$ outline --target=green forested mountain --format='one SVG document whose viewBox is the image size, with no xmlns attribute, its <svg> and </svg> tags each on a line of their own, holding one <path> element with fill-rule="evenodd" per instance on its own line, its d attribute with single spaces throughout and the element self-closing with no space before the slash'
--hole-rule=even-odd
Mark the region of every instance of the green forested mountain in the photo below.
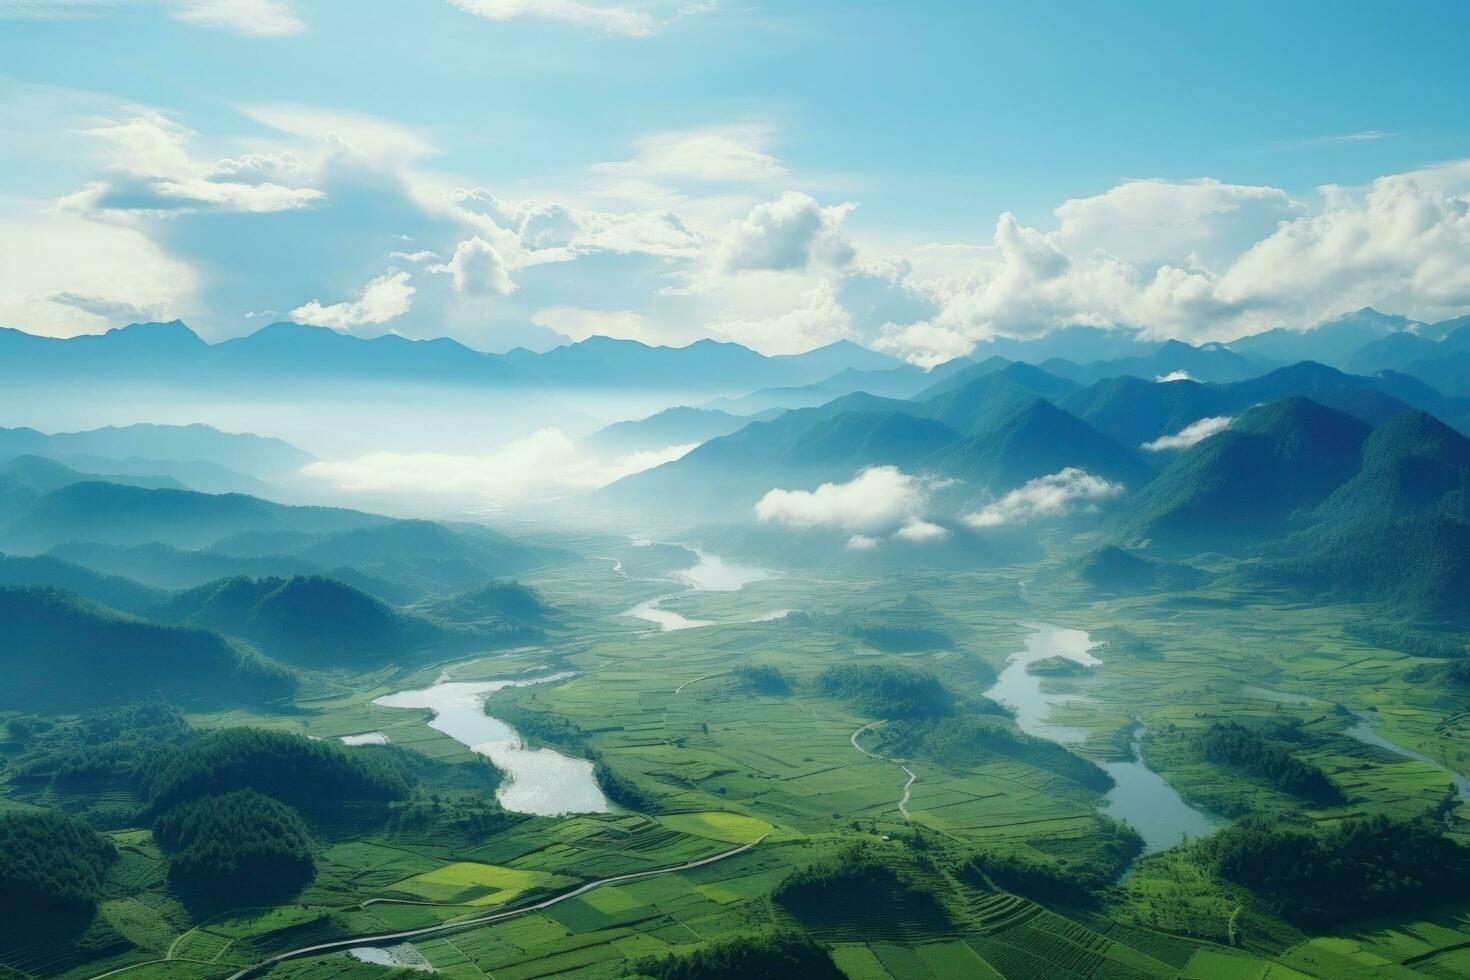
<svg viewBox="0 0 1470 980">
<path fill-rule="evenodd" d="M 1228 430 L 1215 435 L 1180 454 L 1156 479 L 1121 504 L 1110 523 L 1115 539 L 1145 543 L 1152 548 L 1173 552 L 1238 551 L 1251 544 L 1284 534 L 1292 514 L 1318 504 L 1358 469 L 1369 427 L 1363 422 L 1303 398 L 1290 398 L 1248 411 Z"/>
<path fill-rule="evenodd" d="M 400 770 L 378 751 L 348 750 L 337 744 L 310 739 L 300 735 L 252 728 L 229 728 L 205 733 L 160 756 L 144 778 L 144 792 L 152 807 L 161 813 L 179 804 L 202 797 L 251 789 L 306 811 L 329 812 L 339 807 L 400 799 L 408 793 L 408 785 Z"/>
<path fill-rule="evenodd" d="M 970 495 L 978 491 L 998 494 L 1031 480 L 1073 466 L 1132 488 L 1146 483 L 1152 472 L 1133 450 L 1123 446 L 1048 401 L 1035 398 L 985 431 L 939 449 L 923 459 L 923 467 L 963 482 L 956 490 Z"/>
<path fill-rule="evenodd" d="M 205 630 L 156 625 L 124 615 L 57 589 L 0 586 L 0 621 L 5 624 L 6 642 L 0 645 L 0 662 L 8 682 L 0 687 L 0 706 L 30 710 L 42 706 L 73 709 L 115 703 L 159 692 L 194 699 L 260 700 L 279 697 L 290 692 L 295 682 L 288 672 Z"/>
<path fill-rule="evenodd" d="M 137 487 L 152 488 L 182 489 L 182 485 L 170 478 L 156 475 L 132 476 L 117 475 L 104 477 L 79 471 L 55 460 L 35 455 L 22 455 L 0 461 L 0 528 L 51 492 L 78 483 L 107 479 L 120 484 Z"/>
<path fill-rule="evenodd" d="M 29 557 L 0 554 L 0 586 L 37 586 L 64 590 L 117 610 L 143 615 L 158 606 L 165 598 L 165 592 L 121 576 L 104 574 L 50 555 Z"/>
<path fill-rule="evenodd" d="M 100 899 L 104 874 L 117 855 L 113 845 L 77 819 L 55 812 L 0 812 L 0 892 L 5 904 L 6 926 L 13 926 L 16 918 L 38 920 L 54 914 L 71 915 L 86 911 Z"/>
<path fill-rule="evenodd" d="M 250 640 L 271 656 L 289 663 L 307 665 L 366 664 L 404 655 L 414 646 L 436 640 L 440 634 L 429 623 L 395 612 L 385 604 L 344 583 L 317 576 L 308 577 L 252 579 L 239 577 L 208 584 L 172 597 L 159 612 L 170 622 L 204 628 Z"/>
<path fill-rule="evenodd" d="M 233 905 L 241 901 L 272 902 L 289 896 L 311 878 L 315 868 L 309 831 L 298 813 L 286 804 L 249 788 L 215 796 L 204 796 L 178 804 L 161 815 L 154 826 L 154 838 L 168 856 L 170 878 L 187 893 L 225 899 Z"/>
</svg>

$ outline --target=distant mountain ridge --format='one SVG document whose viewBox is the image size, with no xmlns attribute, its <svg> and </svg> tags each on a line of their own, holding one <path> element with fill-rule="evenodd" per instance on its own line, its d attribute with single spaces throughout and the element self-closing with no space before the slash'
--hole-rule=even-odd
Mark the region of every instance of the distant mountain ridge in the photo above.
<svg viewBox="0 0 1470 980">
<path fill-rule="evenodd" d="M 802 354 L 767 356 L 735 343 L 701 340 L 684 347 L 654 347 L 635 341 L 596 336 L 540 354 L 519 348 L 502 355 L 480 352 L 449 338 L 414 340 L 391 334 L 365 339 L 326 328 L 286 322 L 274 323 L 246 336 L 209 345 L 180 322 L 130 324 L 103 334 L 57 339 L 0 327 L 0 380 L 77 380 L 94 377 L 108 383 L 145 382 L 179 387 L 250 381 L 275 386 L 303 377 L 363 382 L 376 381 L 504 387 L 660 388 L 743 394 L 761 387 L 810 384 L 847 370 L 876 371 L 902 367 L 902 361 L 843 340 Z"/>
</svg>

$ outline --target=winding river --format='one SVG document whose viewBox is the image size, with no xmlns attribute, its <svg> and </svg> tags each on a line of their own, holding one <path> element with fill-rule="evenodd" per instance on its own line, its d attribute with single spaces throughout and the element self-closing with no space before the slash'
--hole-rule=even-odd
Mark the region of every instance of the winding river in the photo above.
<svg viewBox="0 0 1470 980">
<path fill-rule="evenodd" d="M 374 705 L 392 708 L 427 709 L 433 713 L 429 725 L 488 758 L 508 776 L 497 792 L 497 799 L 505 810 L 547 816 L 557 816 L 570 813 L 609 812 L 610 807 L 594 778 L 592 762 L 564 755 L 549 748 L 528 749 L 514 727 L 485 713 L 485 699 L 503 688 L 554 682 L 571 677 L 572 673 L 559 673 L 532 679 L 465 682 L 444 680 L 424 689 L 399 692 L 375 699 Z"/>
<path fill-rule="evenodd" d="M 682 590 L 642 602 L 622 614 L 655 624 L 663 632 L 716 625 L 715 621 L 693 619 L 662 607 L 663 603 L 669 600 L 702 592 L 732 592 L 742 590 L 746 585 L 772 577 L 772 573 L 766 569 L 727 562 L 717 556 L 687 545 L 679 545 L 696 554 L 697 562 L 689 568 L 675 572 L 674 576 L 687 587 Z M 777 619 L 787 614 L 790 610 L 774 610 L 739 622 L 756 622 Z"/>
<path fill-rule="evenodd" d="M 1024 639 L 1024 649 L 1013 654 L 986 696 L 1014 710 L 1017 724 L 1024 732 L 1071 746 L 1082 744 L 1089 731 L 1049 721 L 1054 707 L 1089 700 L 1076 695 L 1043 691 L 1043 678 L 1027 670 L 1035 661 L 1058 656 L 1097 670 L 1103 663 L 1090 652 L 1097 645 L 1086 632 L 1043 623 L 1028 622 L 1020 624 L 1031 630 Z M 1190 806 L 1162 777 L 1144 765 L 1135 740 L 1132 760 L 1100 763 L 1116 782 L 1103 798 L 1107 815 L 1127 821 L 1142 836 L 1148 854 L 1179 844 L 1183 839 L 1205 835 L 1226 825 L 1229 821 Z"/>
</svg>

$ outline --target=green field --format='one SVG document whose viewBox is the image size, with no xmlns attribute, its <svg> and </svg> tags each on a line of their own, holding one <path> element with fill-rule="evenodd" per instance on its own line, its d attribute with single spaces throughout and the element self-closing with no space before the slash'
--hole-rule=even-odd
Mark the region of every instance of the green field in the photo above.
<svg viewBox="0 0 1470 980">
<path fill-rule="evenodd" d="M 599 562 L 534 580 L 548 602 L 576 613 L 578 623 L 549 646 L 447 665 L 458 681 L 556 668 L 575 675 L 561 683 L 506 689 L 490 697 L 487 710 L 567 754 L 593 754 L 653 806 L 555 818 L 499 814 L 490 796 L 467 783 L 420 791 L 389 824 L 343 822 L 318 831 L 315 879 L 283 906 L 207 913 L 172 893 L 161 854 L 144 826 L 117 827 L 108 896 L 84 935 L 0 937 L 0 963 L 24 976 L 221 977 L 280 952 L 345 938 L 431 927 L 524 907 L 601 879 L 680 866 L 759 840 L 749 851 L 692 869 L 605 885 L 543 909 L 411 940 L 420 955 L 448 977 L 616 976 L 641 958 L 696 951 L 723 938 L 801 927 L 829 947 L 837 967 L 854 980 L 938 976 L 1264 978 L 1465 975 L 1470 903 L 1315 929 L 1284 919 L 1270 903 L 1209 873 L 1186 846 L 1145 858 L 1086 906 L 1027 898 L 960 873 L 966 855 L 987 849 L 1067 868 L 1119 868 L 1101 793 L 1016 754 L 953 757 L 918 749 L 903 760 L 915 775 L 906 819 L 898 807 L 907 777 L 895 761 L 855 750 L 853 733 L 878 719 L 820 687 L 821 672 L 844 663 L 884 663 L 931 672 L 963 705 L 976 705 L 1034 620 L 1086 630 L 1103 640 L 1101 669 L 1043 679 L 1044 690 L 1074 694 L 1050 719 L 1083 732 L 1076 750 L 1096 762 L 1125 758 L 1135 725 L 1143 724 L 1143 756 L 1187 801 L 1225 816 L 1295 812 L 1325 828 L 1352 816 L 1441 814 L 1462 840 L 1467 826 L 1444 769 L 1369 747 L 1345 735 L 1357 710 L 1398 743 L 1462 769 L 1470 767 L 1464 699 L 1402 682 L 1412 658 L 1349 639 L 1342 627 L 1362 612 L 1224 593 L 1115 599 L 1019 587 L 1037 567 L 868 580 L 806 572 L 780 573 L 738 591 L 686 595 L 670 607 L 714 625 L 662 634 L 620 612 L 668 588 L 653 557 L 614 539 L 569 542 L 645 573 L 623 578 Z M 323 737 L 374 730 L 414 756 L 455 765 L 476 757 L 414 712 L 373 706 L 374 697 L 435 682 L 446 664 L 319 676 L 288 711 L 191 713 L 199 727 L 249 724 Z M 1323 770 L 1342 794 L 1335 803 L 1306 805 L 1265 781 L 1203 757 L 1195 735 L 1217 719 L 1288 725 L 1299 758 Z M 747 621 L 775 608 L 827 614 L 900 607 L 917 594 L 950 639 L 942 649 L 885 654 L 836 630 L 786 621 Z M 883 905 L 855 893 L 816 916 L 778 896 L 791 874 L 835 861 L 856 842 L 923 898 Z M 380 976 L 386 969 L 335 954 L 282 963 L 269 972 L 282 977 Z M 7 782 L 5 806 L 65 804 L 92 791 Z M 776 665 L 790 682 L 785 694 L 752 693 L 728 672 L 741 664 Z"/>
</svg>

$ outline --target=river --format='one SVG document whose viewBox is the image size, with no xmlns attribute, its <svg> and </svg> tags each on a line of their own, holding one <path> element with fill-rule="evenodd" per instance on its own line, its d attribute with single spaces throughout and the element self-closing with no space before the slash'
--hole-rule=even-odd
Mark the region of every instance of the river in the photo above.
<svg viewBox="0 0 1470 980">
<path fill-rule="evenodd" d="M 645 601 L 626 611 L 623 615 L 653 623 L 664 632 L 716 625 L 715 621 L 693 619 L 662 607 L 663 603 L 669 600 L 702 592 L 732 592 L 742 590 L 746 585 L 772 577 L 773 573 L 767 569 L 727 562 L 717 556 L 687 545 L 680 545 L 696 555 L 697 561 L 692 567 L 674 572 L 674 577 L 687 587 L 679 591 Z M 777 619 L 786 615 L 791 610 L 773 610 L 739 622 L 757 622 Z"/>
<path fill-rule="evenodd" d="M 1089 731 L 1050 722 L 1051 711 L 1061 705 L 1089 700 L 1081 696 L 1043 691 L 1043 678 L 1028 671 L 1029 664 L 1057 655 L 1092 669 L 1102 668 L 1102 661 L 1090 652 L 1097 645 L 1086 632 L 1043 623 L 1021 623 L 1031 631 L 1024 639 L 1024 649 L 1013 654 L 986 696 L 1014 710 L 1017 724 L 1026 733 L 1071 746 L 1082 744 Z M 1153 853 L 1175 845 L 1185 839 L 1206 835 L 1228 824 L 1226 819 L 1191 807 L 1162 777 L 1148 768 L 1142 761 L 1135 741 L 1132 760 L 1100 764 L 1116 781 L 1103 800 L 1107 815 L 1128 821 L 1145 841 L 1145 853 Z"/>
<path fill-rule="evenodd" d="M 547 816 L 557 816 L 570 813 L 608 812 L 610 808 L 593 775 L 593 762 L 567 756 L 548 748 L 528 749 L 516 729 L 485 712 L 486 697 L 503 688 L 553 682 L 573 676 L 568 672 L 531 679 L 461 682 L 444 680 L 425 689 L 404 691 L 378 698 L 372 703 L 383 707 L 431 710 L 433 716 L 427 724 L 489 759 L 508 776 L 497 792 L 497 799 L 505 810 Z"/>
</svg>

